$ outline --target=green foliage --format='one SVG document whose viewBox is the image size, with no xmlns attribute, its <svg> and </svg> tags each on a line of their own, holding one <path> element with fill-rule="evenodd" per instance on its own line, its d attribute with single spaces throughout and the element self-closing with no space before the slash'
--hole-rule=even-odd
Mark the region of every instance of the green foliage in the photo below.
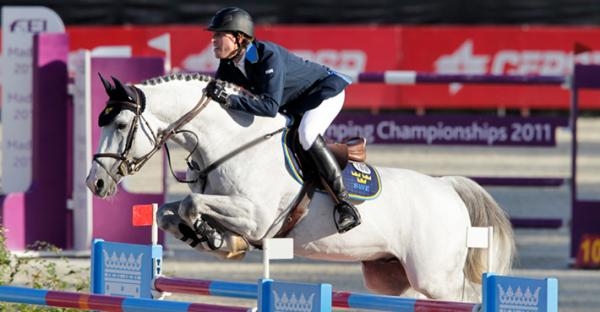
<svg viewBox="0 0 600 312">
<path fill-rule="evenodd" d="M 28 251 L 21 255 L 15 255 L 9 251 L 6 245 L 5 229 L 0 226 L 0 285 L 11 285 L 53 290 L 64 291 L 87 292 L 89 288 L 89 268 L 76 268 L 66 257 L 62 256 L 59 248 L 43 242 L 38 242 L 33 246 L 29 246 Z M 20 311 L 27 312 L 50 311 L 62 312 L 73 311 L 80 311 L 73 309 L 67 309 L 0 302 L 0 311 Z M 34 256 L 32 251 L 42 252 L 52 254 L 53 258 L 42 258 Z"/>
</svg>

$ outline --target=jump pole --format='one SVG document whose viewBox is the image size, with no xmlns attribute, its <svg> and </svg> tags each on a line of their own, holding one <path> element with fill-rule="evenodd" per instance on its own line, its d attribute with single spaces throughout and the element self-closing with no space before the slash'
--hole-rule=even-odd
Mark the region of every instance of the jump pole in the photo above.
<svg viewBox="0 0 600 312">
<path fill-rule="evenodd" d="M 85 310 L 108 311 L 115 312 L 119 311 L 136 312 L 240 312 L 252 311 L 252 308 L 237 307 L 207 304 L 147 299 L 143 298 L 123 297 L 94 294 L 86 294 L 77 292 L 55 291 L 22 287 L 8 286 L 0 286 L 0 301 L 16 303 L 20 303 L 63 308 L 71 308 Z"/>
<path fill-rule="evenodd" d="M 556 75 L 520 76 L 516 75 L 466 74 L 436 74 L 413 71 L 391 70 L 378 72 L 363 72 L 350 76 L 354 82 L 365 83 L 382 83 L 394 85 L 402 85 L 423 84 L 427 83 L 432 84 L 462 83 L 469 84 L 514 84 L 537 85 L 566 85 L 569 81 L 568 77 L 560 75 Z"/>
<path fill-rule="evenodd" d="M 481 305 L 473 303 L 466 303 L 443 301 L 439 301 L 412 299 L 393 296 L 376 295 L 343 291 L 332 291 L 332 307 L 337 308 L 370 309 L 378 311 L 400 310 L 401 311 L 440 311 L 444 309 L 460 312 L 462 311 L 467 312 L 476 311 Z M 164 292 L 208 296 L 215 296 L 250 299 L 256 299 L 258 295 L 259 284 L 255 283 L 223 281 L 219 280 L 185 279 L 161 276 L 154 279 L 154 286 L 157 291 Z"/>
</svg>

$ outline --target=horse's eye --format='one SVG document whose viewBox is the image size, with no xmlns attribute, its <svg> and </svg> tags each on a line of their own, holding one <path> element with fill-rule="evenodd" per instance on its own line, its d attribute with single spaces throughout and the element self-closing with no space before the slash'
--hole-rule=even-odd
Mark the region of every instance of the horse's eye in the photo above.
<svg viewBox="0 0 600 312">
<path fill-rule="evenodd" d="M 127 128 L 127 124 L 125 123 L 118 123 L 117 122 L 116 127 L 119 130 L 123 130 Z"/>
</svg>

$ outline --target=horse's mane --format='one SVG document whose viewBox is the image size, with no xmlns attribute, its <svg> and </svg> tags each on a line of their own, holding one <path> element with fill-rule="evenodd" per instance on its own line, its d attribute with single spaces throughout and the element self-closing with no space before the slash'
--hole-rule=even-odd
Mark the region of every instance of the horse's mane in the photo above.
<svg viewBox="0 0 600 312">
<path fill-rule="evenodd" d="M 180 81 L 184 80 L 186 81 L 197 80 L 203 82 L 209 82 L 213 80 L 217 80 L 217 82 L 224 83 L 226 87 L 233 89 L 236 95 L 239 95 L 247 97 L 256 97 L 256 95 L 237 85 L 229 82 L 220 80 L 208 75 L 204 75 L 199 73 L 195 73 L 191 74 L 187 73 L 175 73 L 177 74 L 172 74 L 150 78 L 145 80 L 140 83 L 146 86 L 150 85 L 153 86 L 158 85 L 172 81 Z"/>
</svg>

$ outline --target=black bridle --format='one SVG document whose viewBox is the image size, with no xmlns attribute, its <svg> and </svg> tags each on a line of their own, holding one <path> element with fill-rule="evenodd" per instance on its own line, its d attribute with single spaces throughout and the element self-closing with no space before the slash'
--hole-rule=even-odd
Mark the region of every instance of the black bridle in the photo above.
<svg viewBox="0 0 600 312">
<path fill-rule="evenodd" d="M 257 144 L 270 138 L 286 129 L 286 126 L 259 137 L 237 148 L 206 167 L 200 171 L 196 163 L 190 163 L 189 159 L 197 148 L 198 140 L 196 134 L 187 130 L 180 129 L 195 117 L 207 106 L 211 99 L 204 93 L 196 105 L 188 112 L 170 125 L 165 129 L 155 134 L 144 117 L 142 113 L 144 105 L 140 99 L 144 99 L 142 91 L 137 88 L 132 88 L 136 93 L 135 102 L 133 99 L 121 100 L 109 100 L 106 106 L 115 109 L 126 109 L 132 111 L 134 115 L 131 126 L 127 135 L 125 147 L 123 151 L 119 154 L 115 153 L 98 153 L 93 155 L 93 161 L 99 164 L 116 183 L 118 183 L 118 179 L 98 158 L 113 158 L 119 161 L 116 173 L 122 176 L 132 175 L 139 171 L 146 162 L 164 145 L 167 152 L 168 161 L 171 172 L 177 181 L 185 183 L 196 183 L 201 179 L 205 179 L 210 172 L 229 159 L 243 151 Z M 199 171 L 196 179 L 189 181 L 180 179 L 173 171 L 166 143 L 172 136 L 182 132 L 188 132 L 196 136 L 196 146 L 188 157 L 188 167 Z M 151 151 L 141 157 L 137 158 L 129 156 L 135 134 L 141 121 L 145 123 L 151 134 L 154 146 Z"/>
</svg>

